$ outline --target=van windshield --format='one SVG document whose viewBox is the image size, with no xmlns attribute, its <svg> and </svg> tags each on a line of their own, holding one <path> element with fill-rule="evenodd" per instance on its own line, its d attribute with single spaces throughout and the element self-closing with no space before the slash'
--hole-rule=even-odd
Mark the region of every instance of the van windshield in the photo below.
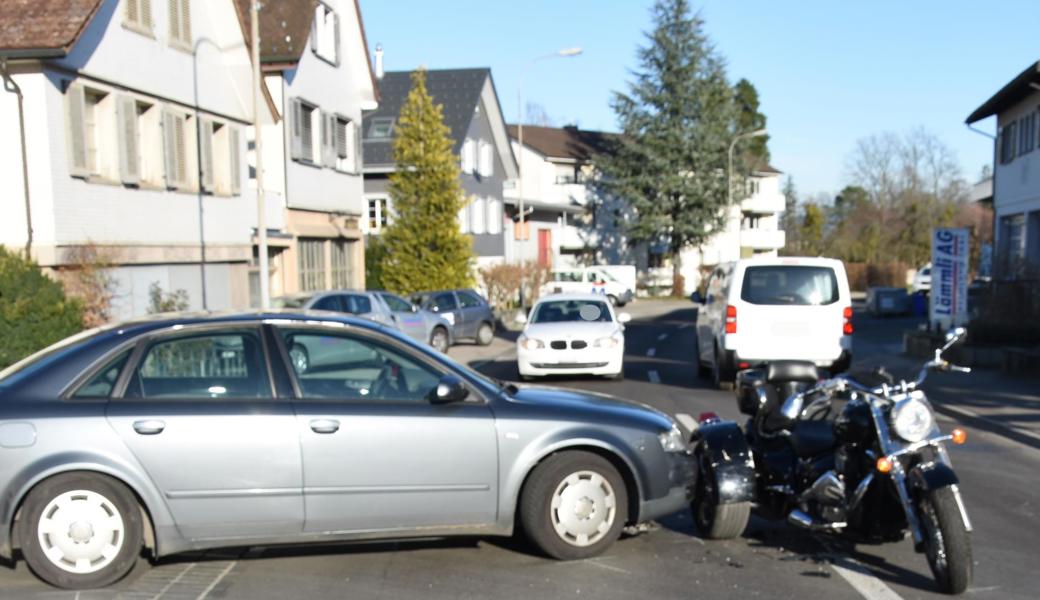
<svg viewBox="0 0 1040 600">
<path fill-rule="evenodd" d="M 741 291 L 741 299 L 746 302 L 759 305 L 827 305 L 837 302 L 839 295 L 837 279 L 833 269 L 828 267 L 781 265 L 774 266 L 754 266 L 746 268 Z"/>
</svg>

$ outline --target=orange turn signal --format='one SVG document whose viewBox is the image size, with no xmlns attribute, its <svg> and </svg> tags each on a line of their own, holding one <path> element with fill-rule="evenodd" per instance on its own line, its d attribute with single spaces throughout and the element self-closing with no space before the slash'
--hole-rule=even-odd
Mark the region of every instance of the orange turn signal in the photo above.
<svg viewBox="0 0 1040 600">
<path fill-rule="evenodd" d="M 888 457 L 882 457 L 877 460 L 876 467 L 877 471 L 884 473 L 888 473 L 892 470 L 893 466 L 892 462 Z"/>
<path fill-rule="evenodd" d="M 957 428 L 951 432 L 951 441 L 955 444 L 960 445 L 966 443 L 967 434 L 965 430 Z"/>
</svg>

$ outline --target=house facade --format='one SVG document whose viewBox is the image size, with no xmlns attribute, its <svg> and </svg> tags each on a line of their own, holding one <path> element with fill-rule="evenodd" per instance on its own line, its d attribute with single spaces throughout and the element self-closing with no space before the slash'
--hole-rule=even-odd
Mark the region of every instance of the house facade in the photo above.
<svg viewBox="0 0 1040 600">
<path fill-rule="evenodd" d="M 472 237 L 478 266 L 507 259 L 507 232 L 512 230 L 510 218 L 506 210 L 504 192 L 505 181 L 517 178 L 517 169 L 490 70 L 486 68 L 427 71 L 427 88 L 435 103 L 442 105 L 444 120 L 450 131 L 453 152 L 460 158 L 460 185 L 469 202 L 459 213 L 460 229 Z M 365 113 L 362 137 L 367 215 L 361 227 L 366 234 L 377 235 L 392 220 L 393 208 L 388 192 L 389 175 L 396 170 L 392 150 L 396 122 L 411 86 L 411 71 L 385 72 L 379 80 L 380 103 L 378 110 Z"/>
<path fill-rule="evenodd" d="M 356 0 L 284 0 L 265 3 L 260 12 L 261 61 L 266 91 L 277 119 L 262 126 L 263 177 L 270 264 L 269 282 L 272 296 L 304 291 L 365 287 L 362 224 L 366 209 L 360 145 L 362 111 L 377 108 L 377 92 L 368 54 L 361 14 Z M 254 305 L 259 303 L 259 274 L 254 265 L 251 275 L 251 298 Z M 250 189 L 256 190 L 255 153 L 249 152 Z M 251 0 L 237 0 L 241 10 L 247 11 Z M 256 224 L 254 207 L 250 221 Z"/>
<path fill-rule="evenodd" d="M 6 187 L 0 198 L 0 244 L 23 249 L 31 239 L 31 255 L 47 270 L 75 268 L 82 248 L 91 248 L 109 264 L 115 282 L 112 316 L 119 319 L 148 312 L 150 288 L 155 284 L 165 291 L 185 290 L 190 309 L 241 307 L 248 303 L 248 270 L 252 252 L 247 214 L 255 200 L 246 188 L 246 126 L 253 120 L 250 91 L 251 69 L 242 16 L 233 0 L 72 0 L 50 3 L 48 12 L 21 2 L 0 5 L 0 22 L 20 24 L 0 31 L 0 59 L 6 86 L 0 94 L 0 176 Z"/>
<path fill-rule="evenodd" d="M 994 217 L 993 275 L 998 279 L 1007 280 L 1024 278 L 1035 279 L 1040 275 L 1040 107 L 1040 61 L 1032 64 L 974 111 L 965 121 L 970 125 L 989 117 L 996 117 L 996 132 L 991 192 Z"/>
</svg>

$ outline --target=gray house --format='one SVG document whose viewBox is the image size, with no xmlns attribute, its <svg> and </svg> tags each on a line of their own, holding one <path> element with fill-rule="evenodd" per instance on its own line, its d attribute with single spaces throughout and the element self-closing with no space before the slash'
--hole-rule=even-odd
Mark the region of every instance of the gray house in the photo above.
<svg viewBox="0 0 1040 600">
<path fill-rule="evenodd" d="M 450 128 L 454 152 L 460 157 L 461 185 L 470 202 L 459 214 L 460 228 L 473 237 L 478 264 L 503 260 L 507 253 L 506 243 L 513 238 L 512 218 L 506 213 L 503 193 L 505 181 L 517 179 L 517 167 L 489 68 L 433 70 L 427 72 L 427 87 L 435 103 L 442 105 L 445 124 Z M 392 206 L 387 191 L 389 174 L 396 169 L 392 154 L 392 144 L 397 119 L 411 86 L 411 71 L 387 72 L 379 81 L 380 109 L 365 114 L 363 120 L 363 171 L 367 213 L 362 229 L 369 235 L 377 235 L 392 218 Z"/>
</svg>

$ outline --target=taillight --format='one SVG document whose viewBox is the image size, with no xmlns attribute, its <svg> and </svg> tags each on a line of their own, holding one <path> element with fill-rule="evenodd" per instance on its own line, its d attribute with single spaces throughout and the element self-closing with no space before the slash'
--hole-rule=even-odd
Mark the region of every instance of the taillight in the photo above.
<svg viewBox="0 0 1040 600">
<path fill-rule="evenodd" d="M 843 335 L 853 335 L 854 329 L 852 322 L 853 311 L 852 307 L 845 307 L 843 313 Z"/>
<path fill-rule="evenodd" d="M 725 332 L 728 334 L 737 334 L 737 308 L 733 305 L 728 305 L 726 309 L 726 317 Z"/>
</svg>

